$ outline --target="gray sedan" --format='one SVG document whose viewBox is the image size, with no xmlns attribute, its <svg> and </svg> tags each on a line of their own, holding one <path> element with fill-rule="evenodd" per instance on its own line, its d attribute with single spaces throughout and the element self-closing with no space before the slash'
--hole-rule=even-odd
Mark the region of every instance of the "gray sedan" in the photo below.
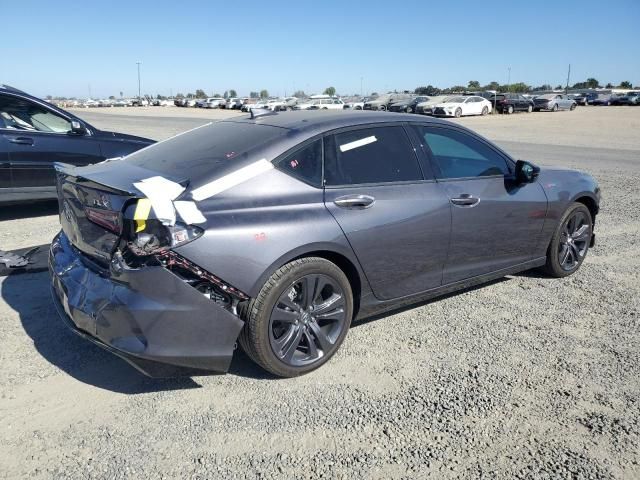
<svg viewBox="0 0 640 480">
<path fill-rule="evenodd" d="M 577 105 L 576 101 L 563 94 L 546 94 L 538 96 L 533 99 L 534 105 L 534 111 L 546 110 L 550 111 L 567 110 L 574 110 Z"/>
<path fill-rule="evenodd" d="M 61 229 L 50 247 L 50 268 L 54 305 L 72 330 L 153 376 L 196 375 L 228 371 L 237 341 L 252 359 L 275 376 L 292 377 L 312 371 L 331 359 L 345 338 L 352 322 L 525 270 L 540 268 L 553 278 L 575 274 L 594 242 L 594 228 L 601 192 L 593 177 L 571 169 L 543 168 L 514 158 L 481 136 L 456 124 L 421 116 L 375 112 L 308 112 L 266 113 L 215 122 L 141 150 L 121 160 L 80 168 L 57 165 Z"/>
</svg>

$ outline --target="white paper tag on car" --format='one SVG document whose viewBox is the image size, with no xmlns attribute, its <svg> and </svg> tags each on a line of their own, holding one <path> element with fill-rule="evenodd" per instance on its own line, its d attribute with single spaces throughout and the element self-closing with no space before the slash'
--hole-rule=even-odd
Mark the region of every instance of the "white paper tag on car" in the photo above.
<svg viewBox="0 0 640 480">
<path fill-rule="evenodd" d="M 376 142 L 377 138 L 374 136 L 370 136 L 362 139 L 344 144 L 339 146 L 341 152 L 344 152 L 360 147 Z"/>
<path fill-rule="evenodd" d="M 194 224 L 205 223 L 206 219 L 193 201 L 174 201 L 173 203 L 178 213 L 182 219 L 186 224 Z"/>
</svg>

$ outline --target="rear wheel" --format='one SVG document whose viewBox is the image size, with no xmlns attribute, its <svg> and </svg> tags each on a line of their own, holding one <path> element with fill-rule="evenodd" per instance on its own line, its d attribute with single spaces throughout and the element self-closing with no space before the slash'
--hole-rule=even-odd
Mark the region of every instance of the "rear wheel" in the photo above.
<svg viewBox="0 0 640 480">
<path fill-rule="evenodd" d="M 380 105 L 379 108 L 379 110 L 384 111 L 386 111 L 387 110 L 386 105 Z"/>
<path fill-rule="evenodd" d="M 529 105 L 527 109 L 527 112 L 530 113 L 533 111 L 533 106 L 531 105 Z"/>
<path fill-rule="evenodd" d="M 553 112 L 557 112 L 559 107 L 558 106 L 557 102 L 556 105 L 555 103 L 552 109 Z"/>
<path fill-rule="evenodd" d="M 488 107 L 484 106 L 482 110 L 481 115 L 484 116 L 488 114 Z"/>
<path fill-rule="evenodd" d="M 310 257 L 296 260 L 285 265 L 273 274 L 247 309 L 245 325 L 239 339 L 243 350 L 257 363 L 269 372 L 282 377 L 293 377 L 307 373 L 325 364 L 339 348 L 349 329 L 353 310 L 352 291 L 347 277 L 336 265 L 322 258 Z"/>
<path fill-rule="evenodd" d="M 507 108 L 507 113 L 509 114 L 513 114 L 514 112 L 514 107 L 511 105 L 510 104 Z"/>
<path fill-rule="evenodd" d="M 462 112 L 461 108 L 458 107 L 455 111 L 455 117 L 457 118 L 461 117 L 462 113 Z"/>
<path fill-rule="evenodd" d="M 571 111 L 575 110 L 576 106 L 575 102 L 574 104 L 571 105 L 570 109 Z"/>
<path fill-rule="evenodd" d="M 584 204 L 575 202 L 564 214 L 551 240 L 547 253 L 547 260 L 544 268 L 545 272 L 554 277 L 565 277 L 577 271 L 585 258 L 591 241 L 593 223 L 590 211 Z"/>
</svg>

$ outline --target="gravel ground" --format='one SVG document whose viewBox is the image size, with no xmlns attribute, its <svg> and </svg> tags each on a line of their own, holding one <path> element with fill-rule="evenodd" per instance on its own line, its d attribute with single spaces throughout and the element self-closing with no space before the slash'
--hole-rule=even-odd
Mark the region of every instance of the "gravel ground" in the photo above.
<svg viewBox="0 0 640 480">
<path fill-rule="evenodd" d="M 277 380 L 267 376 L 238 351 L 230 375 L 159 381 L 143 377 L 122 361 L 66 331 L 50 305 L 47 273 L 8 276 L 0 280 L 0 419 L 0 478 L 341 478 L 402 479 L 425 478 L 640 478 L 640 231 L 638 186 L 640 182 L 640 108 L 592 108 L 566 112 L 461 119 L 462 123 L 491 138 L 518 157 L 544 164 L 560 164 L 587 170 L 597 177 L 605 194 L 596 229 L 599 242 L 576 275 L 560 281 L 531 273 L 507 277 L 491 284 L 406 309 L 389 316 L 356 323 L 334 359 L 318 371 L 299 379 Z M 80 112 L 96 126 L 162 139 L 221 113 L 153 108 Z M 0 210 L 0 244 L 5 250 L 47 243 L 58 228 L 54 205 L 42 204 Z"/>
</svg>

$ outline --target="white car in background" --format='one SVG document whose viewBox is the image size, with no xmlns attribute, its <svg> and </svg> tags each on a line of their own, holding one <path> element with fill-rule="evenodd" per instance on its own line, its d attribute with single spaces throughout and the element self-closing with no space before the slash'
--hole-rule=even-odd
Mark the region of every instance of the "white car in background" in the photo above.
<svg viewBox="0 0 640 480">
<path fill-rule="evenodd" d="M 429 99 L 423 102 L 418 103 L 416 106 L 416 111 L 415 113 L 427 115 L 433 115 L 433 108 L 437 105 L 446 101 L 450 96 L 442 95 L 437 96 L 428 96 Z"/>
<path fill-rule="evenodd" d="M 219 97 L 215 97 L 213 98 L 208 98 L 205 102 L 203 106 L 203 108 L 213 109 L 214 108 L 219 108 L 222 104 L 226 104 L 226 100 L 223 98 Z"/>
<path fill-rule="evenodd" d="M 441 103 L 436 104 L 433 108 L 433 116 L 459 117 L 469 115 L 486 115 L 492 111 L 492 107 L 491 102 L 484 98 L 479 96 L 471 95 L 473 96 L 454 96 L 450 97 Z"/>
<path fill-rule="evenodd" d="M 329 110 L 327 109 L 343 110 L 345 104 L 341 99 L 337 98 L 317 98 L 315 99 L 311 98 L 306 102 L 297 104 L 293 109 L 300 110 Z"/>
</svg>

